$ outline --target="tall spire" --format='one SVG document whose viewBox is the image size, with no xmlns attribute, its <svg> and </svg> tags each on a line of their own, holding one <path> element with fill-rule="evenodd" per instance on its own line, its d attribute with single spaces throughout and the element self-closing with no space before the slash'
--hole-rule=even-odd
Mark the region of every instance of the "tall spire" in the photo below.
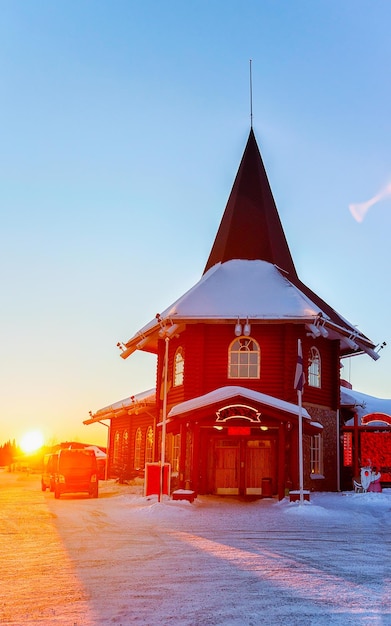
<svg viewBox="0 0 391 626">
<path fill-rule="evenodd" d="M 250 85 L 250 124 L 251 130 L 253 127 L 253 111 L 252 92 L 252 61 L 250 58 L 250 65 L 249 69 L 250 71 L 249 75 Z"/>
<path fill-rule="evenodd" d="M 289 280 L 297 279 L 297 274 L 280 220 L 252 127 L 251 127 L 246 147 L 211 251 L 205 268 L 204 273 L 217 263 L 234 259 L 253 260 L 263 260 L 276 265 L 287 273 Z"/>
<path fill-rule="evenodd" d="M 260 260 L 268 262 L 283 270 L 288 279 L 327 314 L 334 323 L 346 328 L 346 321 L 327 303 L 301 281 L 296 271 L 274 200 L 263 163 L 254 134 L 251 127 L 246 147 L 211 251 L 205 268 L 204 274 L 214 265 L 235 259 L 244 260 Z"/>
</svg>

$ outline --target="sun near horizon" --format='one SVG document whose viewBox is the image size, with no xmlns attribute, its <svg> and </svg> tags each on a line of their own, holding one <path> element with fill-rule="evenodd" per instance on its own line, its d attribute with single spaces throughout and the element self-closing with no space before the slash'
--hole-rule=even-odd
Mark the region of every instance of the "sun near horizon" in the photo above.
<svg viewBox="0 0 391 626">
<path fill-rule="evenodd" d="M 22 438 L 20 443 L 20 447 L 24 453 L 32 453 L 37 451 L 43 446 L 44 442 L 44 438 L 42 432 L 38 430 L 34 430 L 25 433 Z"/>
</svg>

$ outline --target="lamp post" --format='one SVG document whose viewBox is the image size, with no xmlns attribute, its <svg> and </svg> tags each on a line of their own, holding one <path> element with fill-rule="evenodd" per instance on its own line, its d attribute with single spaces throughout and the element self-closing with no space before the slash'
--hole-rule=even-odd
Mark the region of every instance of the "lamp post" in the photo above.
<svg viewBox="0 0 391 626">
<path fill-rule="evenodd" d="M 162 426 L 161 449 L 161 457 L 160 480 L 159 503 L 162 497 L 164 489 L 164 472 L 165 456 L 166 434 L 167 410 L 167 393 L 168 371 L 168 361 L 169 337 L 166 333 L 165 338 L 165 350 L 164 367 L 163 390 L 163 403 Z"/>
<path fill-rule="evenodd" d="M 106 454 L 105 473 L 105 481 L 107 481 L 108 477 L 109 454 L 110 444 L 110 424 L 106 424 L 103 422 L 98 422 L 101 424 L 107 427 L 107 437 Z"/>
<path fill-rule="evenodd" d="M 158 500 L 160 502 L 163 494 L 164 486 L 164 474 L 165 454 L 166 434 L 167 412 L 168 377 L 169 353 L 169 342 L 171 338 L 178 335 L 178 325 L 167 319 L 163 320 L 158 312 L 156 317 L 161 329 L 159 332 L 159 337 L 165 341 L 164 369 L 163 382 L 163 398 L 162 421 L 161 453 L 160 482 L 160 486 Z"/>
</svg>

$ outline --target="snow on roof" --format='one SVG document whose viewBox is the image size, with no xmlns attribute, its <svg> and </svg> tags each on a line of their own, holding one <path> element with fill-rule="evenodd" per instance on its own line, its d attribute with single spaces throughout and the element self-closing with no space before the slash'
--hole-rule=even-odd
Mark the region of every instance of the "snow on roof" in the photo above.
<svg viewBox="0 0 391 626">
<path fill-rule="evenodd" d="M 199 281 L 169 307 L 160 314 L 162 321 L 168 318 L 173 322 L 191 320 L 236 320 L 237 318 L 253 320 L 291 320 L 307 321 L 312 320 L 321 312 L 324 319 L 328 319 L 328 315 L 287 279 L 275 265 L 262 260 L 244 260 L 236 259 L 215 265 L 203 275 Z M 155 318 L 134 335 L 126 344 L 127 347 L 141 343 L 146 335 L 159 329 L 159 322 Z"/>
<path fill-rule="evenodd" d="M 94 445 L 90 445 L 85 448 L 87 450 L 93 450 L 95 453 L 96 458 L 102 459 L 106 459 L 107 456 L 106 453 L 101 450 L 98 446 Z"/>
<path fill-rule="evenodd" d="M 348 389 L 344 387 L 341 387 L 341 406 L 349 407 L 350 406 L 355 407 L 360 422 L 362 418 L 366 415 L 374 413 L 382 413 L 391 416 L 391 399 L 386 399 L 374 397 L 352 389 Z M 346 423 L 350 425 L 351 420 Z"/>
<path fill-rule="evenodd" d="M 205 407 L 214 403 L 227 401 L 235 396 L 240 396 L 281 410 L 295 415 L 299 415 L 299 406 L 271 396 L 246 388 L 239 386 L 225 386 L 203 395 L 181 403 L 173 407 L 167 416 L 171 418 L 189 411 Z M 307 419 L 311 419 L 306 409 L 302 407 L 302 416 Z"/>
<path fill-rule="evenodd" d="M 284 272 L 276 266 L 266 261 L 234 259 L 223 263 L 218 263 L 209 269 L 194 286 L 130 338 L 123 347 L 121 357 L 125 359 L 136 350 L 143 350 L 157 353 L 158 332 L 172 324 L 172 334 L 182 331 L 186 322 L 227 322 L 247 319 L 251 322 L 293 322 L 315 324 L 320 318 L 326 323 L 329 340 L 339 339 L 345 353 L 361 350 L 376 359 L 378 355 L 374 351 L 372 342 L 346 320 L 334 312 L 332 320 L 329 306 L 318 304 L 288 279 Z M 350 341 L 350 336 L 354 336 L 356 344 Z"/>
<path fill-rule="evenodd" d="M 242 260 L 236 259 L 222 263 L 218 263 L 205 273 L 198 283 L 161 314 L 162 318 L 170 317 L 174 322 L 176 317 L 188 319 L 194 318 L 235 319 L 239 318 L 262 319 L 310 318 L 317 315 L 321 310 L 284 276 L 275 265 L 262 260 Z"/>
<path fill-rule="evenodd" d="M 93 419 L 96 418 L 96 420 L 103 419 L 102 415 L 105 414 L 115 412 L 122 408 L 128 408 L 138 403 L 144 403 L 148 402 L 153 403 L 156 401 L 156 392 L 155 388 L 139 393 L 102 408 L 100 409 L 94 414 Z"/>
</svg>

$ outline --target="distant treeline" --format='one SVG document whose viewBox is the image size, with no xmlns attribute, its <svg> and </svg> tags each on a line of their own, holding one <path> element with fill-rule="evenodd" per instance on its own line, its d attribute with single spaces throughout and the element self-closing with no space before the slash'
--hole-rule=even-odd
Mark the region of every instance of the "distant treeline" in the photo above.
<svg viewBox="0 0 391 626">
<path fill-rule="evenodd" d="M 11 465 L 15 460 L 21 453 L 19 447 L 16 445 L 15 440 L 13 442 L 9 441 L 4 444 L 0 447 L 0 467 Z"/>
</svg>

